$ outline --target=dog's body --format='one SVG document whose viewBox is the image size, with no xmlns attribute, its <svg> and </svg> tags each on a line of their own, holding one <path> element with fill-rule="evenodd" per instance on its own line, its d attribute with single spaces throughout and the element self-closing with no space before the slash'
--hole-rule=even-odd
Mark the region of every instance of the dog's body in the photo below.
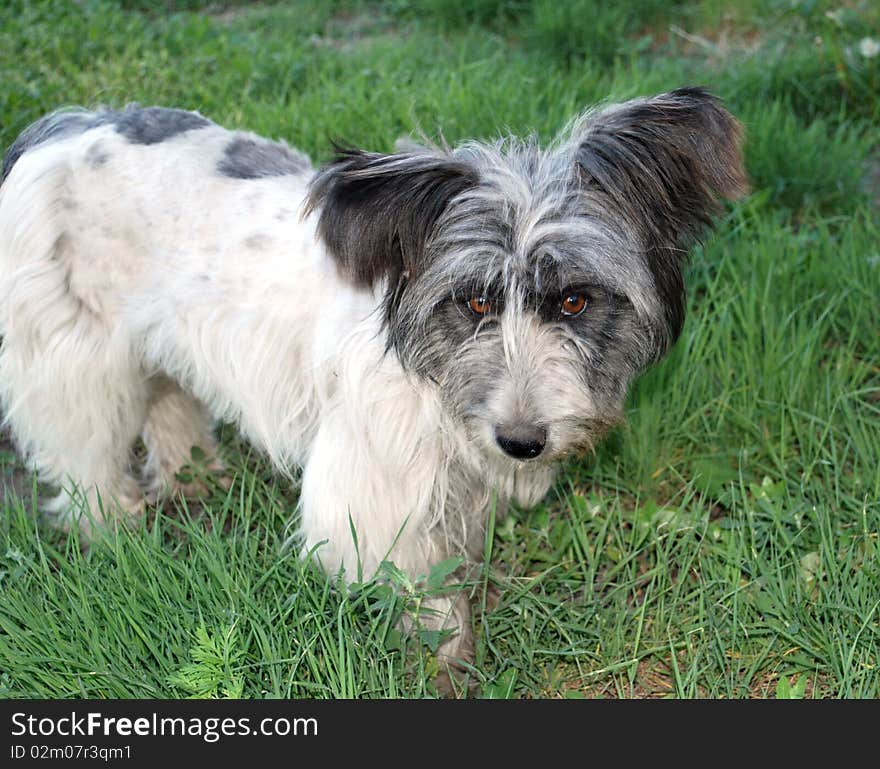
<svg viewBox="0 0 880 769">
<path fill-rule="evenodd" d="M 87 501 L 94 521 L 143 509 L 143 484 L 129 471 L 130 448 L 140 435 L 147 448 L 145 476 L 154 490 L 171 489 L 194 444 L 213 452 L 212 419 L 232 422 L 284 472 L 302 466 L 300 521 L 304 549 L 314 550 L 327 569 L 370 575 L 385 558 L 416 577 L 449 555 L 478 560 L 490 505 L 502 512 L 510 498 L 529 506 L 546 494 L 561 456 L 591 447 L 620 416 L 629 383 L 645 366 L 661 357 L 678 335 L 684 316 L 681 257 L 713 213 L 716 196 L 733 198 L 745 190 L 737 123 L 705 91 L 687 89 L 586 114 L 548 151 L 528 142 L 471 143 L 451 152 L 422 148 L 387 156 L 347 150 L 316 174 L 307 158 L 286 146 L 221 128 L 195 113 L 160 109 L 52 113 L 23 134 L 7 154 L 0 193 L 0 393 L 7 421 L 22 452 L 45 479 L 62 488 L 49 510 L 90 533 L 79 502 Z M 439 606 L 442 624 L 462 629 L 447 654 L 466 653 L 467 606 L 452 600 Z"/>
</svg>

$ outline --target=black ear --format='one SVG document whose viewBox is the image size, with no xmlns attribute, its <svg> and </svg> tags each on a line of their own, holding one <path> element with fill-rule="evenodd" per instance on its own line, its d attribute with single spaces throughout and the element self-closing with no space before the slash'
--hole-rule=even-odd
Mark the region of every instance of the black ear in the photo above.
<svg viewBox="0 0 880 769">
<path fill-rule="evenodd" d="M 468 165 L 440 154 L 420 152 L 387 155 L 337 148 L 336 157 L 318 173 L 311 185 L 306 210 L 319 212 L 318 231 L 343 274 L 358 285 L 371 286 L 387 276 L 389 291 L 397 291 L 402 280 L 414 278 L 424 269 L 425 247 L 435 225 L 452 198 L 478 183 L 476 171 Z"/>
<path fill-rule="evenodd" d="M 607 195 L 606 204 L 643 238 L 648 264 L 664 306 L 669 342 L 679 335 L 684 317 L 684 288 L 681 270 L 688 247 L 703 233 L 717 211 L 719 198 L 737 199 L 749 191 L 741 151 L 742 132 L 740 124 L 720 104 L 719 100 L 701 88 L 685 88 L 645 99 L 633 100 L 584 117 L 575 127 L 576 157 L 583 183 Z"/>
</svg>

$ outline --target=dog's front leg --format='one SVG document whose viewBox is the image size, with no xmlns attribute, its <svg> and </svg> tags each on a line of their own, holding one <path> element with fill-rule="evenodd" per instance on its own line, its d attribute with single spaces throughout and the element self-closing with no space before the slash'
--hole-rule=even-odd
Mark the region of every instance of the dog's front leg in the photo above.
<svg viewBox="0 0 880 769">
<path fill-rule="evenodd" d="M 433 566 L 450 557 L 467 554 L 457 551 L 443 518 L 442 498 L 444 463 L 436 458 L 429 431 L 420 431 L 415 423 L 400 431 L 365 430 L 363 421 L 339 408 L 325 414 L 304 467 L 300 499 L 300 523 L 304 552 L 312 555 L 330 575 L 342 570 L 348 583 L 374 577 L 383 561 L 391 562 L 414 582 L 430 574 Z M 454 631 L 437 652 L 441 659 L 470 661 L 472 654 L 470 611 L 466 590 L 428 597 L 422 601 L 418 622 L 425 628 Z M 460 570 L 449 578 L 450 585 L 462 579 Z M 400 402 L 395 417 L 401 419 Z M 403 624 L 413 626 L 412 616 Z"/>
</svg>

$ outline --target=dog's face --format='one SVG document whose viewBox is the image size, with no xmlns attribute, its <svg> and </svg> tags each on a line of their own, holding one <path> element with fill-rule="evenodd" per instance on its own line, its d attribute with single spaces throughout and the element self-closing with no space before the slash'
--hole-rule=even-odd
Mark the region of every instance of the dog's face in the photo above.
<svg viewBox="0 0 880 769">
<path fill-rule="evenodd" d="M 309 209 L 319 211 L 319 231 L 341 270 L 355 285 L 382 286 L 389 346 L 407 369 L 439 386 L 448 410 L 488 452 L 516 461 L 553 460 L 566 453 L 591 447 L 621 415 L 629 383 L 646 365 L 661 358 L 680 333 L 684 317 L 683 261 L 688 247 L 710 221 L 718 197 L 735 198 L 745 190 L 738 123 L 704 90 L 687 89 L 582 115 L 560 141 L 544 151 L 534 142 L 469 143 L 451 152 L 423 149 L 391 156 L 344 150 L 313 181 Z"/>
</svg>

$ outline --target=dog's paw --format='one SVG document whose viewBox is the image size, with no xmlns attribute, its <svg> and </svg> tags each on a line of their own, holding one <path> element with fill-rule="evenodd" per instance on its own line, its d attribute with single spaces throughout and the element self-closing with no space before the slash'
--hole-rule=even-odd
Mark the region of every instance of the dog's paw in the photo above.
<svg viewBox="0 0 880 769">
<path fill-rule="evenodd" d="M 477 678 L 468 668 L 451 664 L 445 664 L 436 674 L 432 682 L 435 689 L 442 698 L 449 699 L 465 699 L 475 696 L 479 691 L 479 682 Z"/>
<path fill-rule="evenodd" d="M 228 491 L 233 482 L 233 475 L 228 472 L 224 463 L 218 458 L 205 456 L 199 453 L 193 460 L 175 469 L 163 468 L 164 472 L 144 481 L 147 503 L 152 506 L 157 506 L 176 496 L 194 500 L 206 498 L 218 490 Z"/>
<path fill-rule="evenodd" d="M 500 603 L 501 597 L 501 589 L 494 585 L 490 584 L 486 586 L 484 599 L 485 613 L 490 614 L 494 612 Z"/>
<path fill-rule="evenodd" d="M 105 500 L 93 491 L 83 495 L 63 492 L 43 506 L 44 515 L 50 526 L 70 534 L 77 530 L 81 544 L 86 547 L 101 535 L 112 531 L 119 527 L 134 528 L 139 524 L 145 515 L 146 501 L 142 494 L 133 489 L 125 493 L 120 494 Z"/>
</svg>

